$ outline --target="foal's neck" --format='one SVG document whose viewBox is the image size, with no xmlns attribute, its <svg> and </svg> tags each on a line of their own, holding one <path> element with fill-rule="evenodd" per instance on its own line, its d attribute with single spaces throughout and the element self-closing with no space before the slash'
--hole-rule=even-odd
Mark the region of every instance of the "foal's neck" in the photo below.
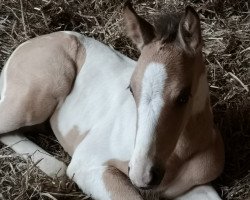
<svg viewBox="0 0 250 200">
<path fill-rule="evenodd" d="M 204 150 L 210 146 L 212 144 L 214 136 L 213 127 L 214 129 L 213 119 L 213 115 L 211 110 L 209 98 L 207 98 L 206 103 L 206 104 L 203 110 L 195 114 L 191 115 L 184 130 L 180 136 L 177 144 L 176 147 L 175 151 L 181 159 L 187 159 L 193 154 Z"/>
</svg>

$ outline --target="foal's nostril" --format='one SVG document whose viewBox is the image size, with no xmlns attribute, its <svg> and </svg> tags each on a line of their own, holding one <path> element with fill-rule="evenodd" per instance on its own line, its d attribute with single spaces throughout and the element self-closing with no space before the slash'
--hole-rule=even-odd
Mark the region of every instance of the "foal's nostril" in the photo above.
<svg viewBox="0 0 250 200">
<path fill-rule="evenodd" d="M 128 174 L 130 171 L 130 167 L 128 167 Z"/>
<path fill-rule="evenodd" d="M 164 170 L 160 169 L 162 168 L 156 167 L 152 167 L 150 171 L 151 175 L 151 179 L 149 183 L 148 182 L 148 186 L 152 187 L 155 186 L 159 185 L 161 182 L 163 178 L 164 174 Z"/>
</svg>

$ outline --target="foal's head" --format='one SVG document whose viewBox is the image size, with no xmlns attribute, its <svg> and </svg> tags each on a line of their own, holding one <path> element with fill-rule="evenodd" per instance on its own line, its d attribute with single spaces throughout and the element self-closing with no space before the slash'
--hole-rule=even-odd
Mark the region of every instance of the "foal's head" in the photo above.
<svg viewBox="0 0 250 200">
<path fill-rule="evenodd" d="M 205 70 L 202 58 L 201 48 L 202 42 L 199 17 L 193 8 L 187 7 L 183 15 L 175 15 L 175 14 L 163 16 L 156 22 L 155 27 L 142 18 L 138 16 L 129 2 L 124 9 L 124 15 L 125 23 L 128 35 L 141 51 L 141 54 L 131 80 L 130 88 L 137 106 L 138 121 L 137 122 L 137 132 L 134 151 L 129 164 L 129 176 L 134 185 L 140 188 L 152 188 L 159 185 L 165 173 L 166 162 L 173 151 L 180 135 L 182 132 L 190 116 L 197 110 L 193 109 L 194 99 L 194 94 L 196 93 L 201 75 Z"/>
</svg>

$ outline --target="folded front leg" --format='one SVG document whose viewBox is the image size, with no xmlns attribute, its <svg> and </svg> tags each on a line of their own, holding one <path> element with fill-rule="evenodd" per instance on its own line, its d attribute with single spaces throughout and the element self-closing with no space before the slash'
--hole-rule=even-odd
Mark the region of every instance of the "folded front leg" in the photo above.
<svg viewBox="0 0 250 200">
<path fill-rule="evenodd" d="M 78 185 L 84 193 L 88 194 L 96 200 L 143 200 L 143 199 L 137 190 L 133 186 L 127 177 L 127 176 L 117 169 L 113 167 L 109 166 L 93 166 L 88 169 L 84 168 L 78 163 L 73 160 L 69 166 L 67 172 L 68 176 L 73 178 L 73 179 Z"/>
</svg>

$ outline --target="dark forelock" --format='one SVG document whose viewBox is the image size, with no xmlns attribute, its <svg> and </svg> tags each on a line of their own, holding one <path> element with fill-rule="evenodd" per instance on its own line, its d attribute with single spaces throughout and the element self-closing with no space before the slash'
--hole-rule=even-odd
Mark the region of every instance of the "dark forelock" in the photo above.
<svg viewBox="0 0 250 200">
<path fill-rule="evenodd" d="M 156 19 L 154 25 L 155 25 L 156 35 L 157 39 L 161 40 L 165 43 L 169 43 L 174 41 L 176 38 L 178 33 L 178 29 L 181 17 L 180 18 L 180 14 L 176 14 L 176 13 L 174 14 L 166 14 L 162 15 Z"/>
</svg>

